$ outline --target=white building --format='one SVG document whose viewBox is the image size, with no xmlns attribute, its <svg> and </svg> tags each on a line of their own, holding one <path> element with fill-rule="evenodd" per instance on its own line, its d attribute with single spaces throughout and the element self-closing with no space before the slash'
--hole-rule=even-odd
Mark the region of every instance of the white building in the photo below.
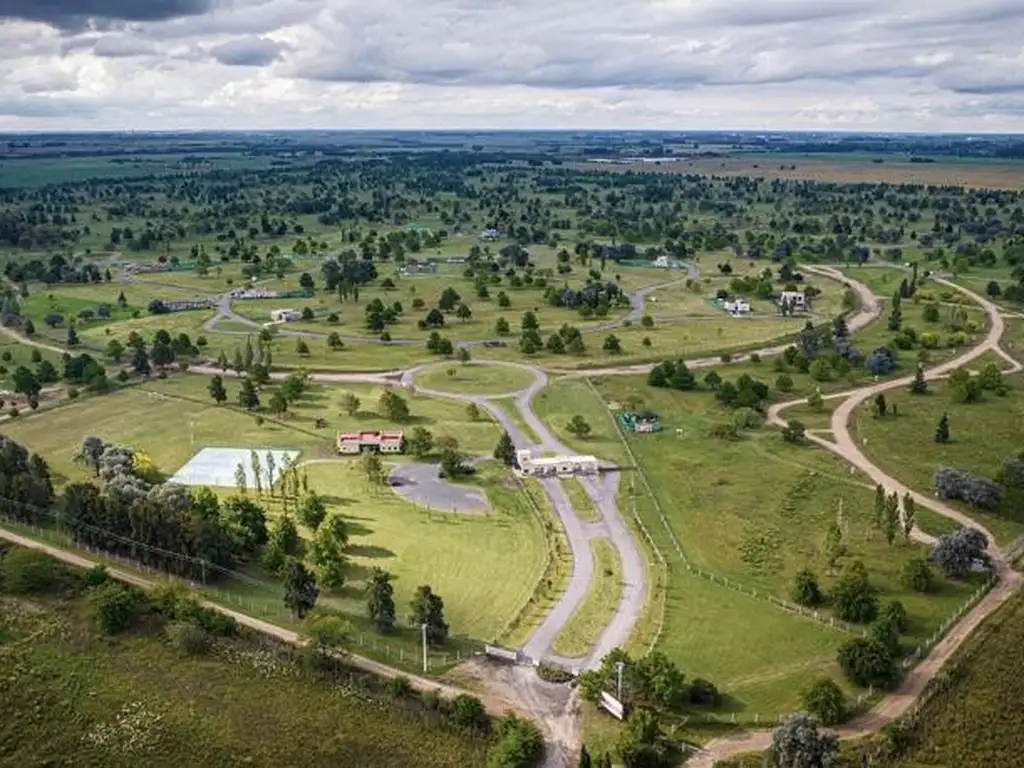
<svg viewBox="0 0 1024 768">
<path fill-rule="evenodd" d="M 779 302 L 780 306 L 787 303 L 791 311 L 803 312 L 807 310 L 807 300 L 804 292 L 792 291 L 783 291 L 780 297 Z"/>
<path fill-rule="evenodd" d="M 390 431 L 374 430 L 355 433 L 340 433 L 337 437 L 337 447 L 340 454 L 377 453 L 403 453 L 405 445 L 404 433 L 400 431 Z"/>
<path fill-rule="evenodd" d="M 731 315 L 740 315 L 749 314 L 751 310 L 750 303 L 740 297 L 733 300 L 726 300 L 722 305 L 724 310 Z"/>
<path fill-rule="evenodd" d="M 277 309 L 270 312 L 272 321 L 276 323 L 286 323 L 300 320 L 302 318 L 302 314 L 300 311 L 292 309 Z"/>
<path fill-rule="evenodd" d="M 517 471 L 520 475 L 541 477 L 550 476 L 570 476 L 578 474 L 596 474 L 599 468 L 598 461 L 594 456 L 573 456 L 563 455 L 552 457 L 534 458 L 530 450 L 519 450 L 516 454 Z"/>
</svg>

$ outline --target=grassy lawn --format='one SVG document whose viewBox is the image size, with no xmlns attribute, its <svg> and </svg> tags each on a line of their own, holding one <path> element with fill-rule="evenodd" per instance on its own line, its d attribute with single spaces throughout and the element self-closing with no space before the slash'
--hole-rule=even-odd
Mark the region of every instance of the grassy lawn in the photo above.
<svg viewBox="0 0 1024 768">
<path fill-rule="evenodd" d="M 765 715 L 793 712 L 799 708 L 803 690 L 821 676 L 840 677 L 835 658 L 838 648 L 849 636 L 822 625 L 785 613 L 775 607 L 688 573 L 683 568 L 672 568 L 666 599 L 664 628 L 657 647 L 678 663 L 689 678 L 700 676 L 713 681 L 725 695 L 727 709 Z"/>
<path fill-rule="evenodd" d="M 46 765 L 66 762 L 70 754 L 78 766 L 177 766 L 201 763 L 206 766 L 287 765 L 295 761 L 295 738 L 308 733 L 328 734 L 302 746 L 302 765 L 440 766 L 482 764 L 484 746 L 480 740 L 440 728 L 382 698 L 338 683 L 320 682 L 305 674 L 286 657 L 246 639 L 220 641 L 211 654 L 188 658 L 172 648 L 149 623 L 115 639 L 97 634 L 82 600 L 35 599 L 30 602 L 3 597 L 0 613 L 0 673 L 6 683 L 0 687 L 0 706 L 7 715 L 0 729 L 6 765 Z"/>
<path fill-rule="evenodd" d="M 608 408 L 593 391 L 584 378 L 557 379 L 533 399 L 534 409 L 543 422 L 558 439 L 575 450 L 612 461 L 621 466 L 629 466 L 630 462 L 622 444 Z M 574 415 L 581 415 L 593 429 L 586 438 L 578 438 L 566 431 L 566 426 Z"/>
<path fill-rule="evenodd" d="M 352 536 L 346 554 L 350 559 L 347 585 L 328 599 L 333 606 L 358 618 L 366 614 L 363 581 L 374 566 L 393 572 L 399 622 L 405 624 L 410 600 L 419 584 L 428 584 L 445 600 L 445 615 L 453 634 L 492 642 L 531 597 L 544 567 L 545 546 L 540 524 L 516 491 L 496 480 L 480 483 L 492 501 L 493 511 L 485 516 L 430 512 L 413 506 L 386 489 L 374 491 L 367 484 L 358 464 L 342 462 L 308 466 L 310 486 L 328 497 L 328 509 L 340 512 L 349 523 Z"/>
<path fill-rule="evenodd" d="M 873 487 L 832 454 L 810 446 L 795 447 L 783 442 L 774 430 L 757 430 L 734 442 L 708 438 L 708 427 L 732 417 L 706 393 L 684 393 L 650 388 L 629 377 L 610 377 L 597 387 L 607 401 L 624 399 L 629 393 L 641 391 L 646 407 L 660 413 L 664 429 L 656 435 L 631 435 L 627 438 L 688 558 L 697 567 L 787 599 L 796 573 L 807 566 L 816 572 L 825 590 L 835 582 L 821 554 L 823 537 L 832 521 L 840 518 L 849 560 L 862 559 L 885 600 L 904 600 L 914 625 L 909 635 L 915 641 L 928 636 L 970 593 L 973 586 L 944 582 L 935 595 L 924 598 L 900 587 L 899 573 L 906 559 L 926 555 L 925 548 L 901 542 L 891 548 L 872 526 Z"/>
<path fill-rule="evenodd" d="M 875 295 L 889 300 L 898 289 L 903 279 L 911 280 L 912 271 L 908 269 L 874 265 L 861 267 L 853 266 L 842 269 L 843 275 L 864 284 L 873 291 Z"/>
<path fill-rule="evenodd" d="M 617 552 L 606 539 L 593 539 L 590 544 L 594 558 L 594 575 L 586 595 L 569 622 L 562 630 L 553 643 L 553 652 L 568 658 L 576 658 L 585 655 L 597 640 L 603 628 L 614 613 L 621 594 L 622 581 L 621 568 Z"/>
<path fill-rule="evenodd" d="M 571 477 L 562 480 L 562 484 L 578 518 L 585 522 L 596 522 L 600 520 L 600 514 L 593 501 L 582 485 L 579 478 Z"/>
<path fill-rule="evenodd" d="M 927 396 L 916 396 L 904 391 L 887 392 L 887 400 L 899 407 L 899 417 L 879 419 L 871 415 L 870 404 L 861 407 L 855 414 L 853 428 L 858 440 L 867 442 L 862 449 L 874 462 L 919 491 L 928 494 L 932 493 L 932 477 L 937 466 L 948 466 L 989 477 L 996 475 L 1005 456 L 1021 450 L 1024 433 L 1024 393 L 1020 376 L 1006 378 L 1013 388 L 1005 398 L 986 392 L 981 402 L 966 405 L 952 403 L 946 382 L 932 382 Z M 965 506 L 961 508 L 988 528 L 1003 545 L 1024 533 L 1024 521 L 978 511 Z M 948 412 L 952 439 L 947 445 L 934 442 L 935 429 L 943 413 Z"/>
<path fill-rule="evenodd" d="M 488 365 L 461 365 L 453 362 L 449 364 L 439 364 L 416 375 L 415 385 L 438 391 L 465 394 L 494 395 L 512 393 L 524 389 L 534 381 L 534 375 L 525 369 L 510 366 Z"/>
</svg>

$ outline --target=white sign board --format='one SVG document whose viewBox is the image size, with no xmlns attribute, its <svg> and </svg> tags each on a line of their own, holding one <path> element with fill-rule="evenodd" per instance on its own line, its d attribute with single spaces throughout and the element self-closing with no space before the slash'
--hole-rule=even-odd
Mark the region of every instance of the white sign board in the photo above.
<svg viewBox="0 0 1024 768">
<path fill-rule="evenodd" d="M 604 709 L 615 718 L 620 720 L 624 720 L 624 706 L 620 701 L 610 694 L 606 692 L 602 692 L 601 697 L 599 702 L 599 706 Z"/>
</svg>

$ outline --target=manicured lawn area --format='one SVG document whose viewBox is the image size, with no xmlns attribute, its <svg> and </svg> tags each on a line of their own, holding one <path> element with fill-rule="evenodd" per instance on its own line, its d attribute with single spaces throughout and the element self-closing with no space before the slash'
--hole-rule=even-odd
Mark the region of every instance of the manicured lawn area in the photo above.
<svg viewBox="0 0 1024 768">
<path fill-rule="evenodd" d="M 313 732 L 324 735 L 302 744 L 303 766 L 371 765 L 384 767 L 482 765 L 484 746 L 480 740 L 435 726 L 378 695 L 373 696 L 346 685 L 316 681 L 283 654 L 246 640 L 220 641 L 211 654 L 188 657 L 173 649 L 156 630 L 145 626 L 115 638 L 98 635 L 81 599 L 66 602 L 37 598 L 29 602 L 3 597 L 0 601 L 0 676 L 0 707 L 6 713 L 1 730 L 6 765 L 64 764 L 72 754 L 75 765 L 125 767 L 143 764 L 153 766 L 205 765 L 214 766 L 292 764 L 296 758 L 296 738 Z"/>
<path fill-rule="evenodd" d="M 614 613 L 621 594 L 622 581 L 621 568 L 617 552 L 606 539 L 594 539 L 590 543 L 594 559 L 594 573 L 588 592 L 571 619 L 554 641 L 553 651 L 557 654 L 570 658 L 582 657 L 597 640 L 602 630 Z"/>
<path fill-rule="evenodd" d="M 886 266 L 870 265 L 872 266 L 851 266 L 843 269 L 842 273 L 848 277 L 862 283 L 871 289 L 876 295 L 887 299 L 891 298 L 898 289 L 903 279 L 911 280 L 912 271 L 908 269 Z M 924 265 L 920 268 L 922 272 L 928 267 Z"/>
<path fill-rule="evenodd" d="M 621 466 L 629 466 L 629 460 L 619 437 L 607 405 L 602 402 L 583 378 L 569 378 L 554 381 L 533 399 L 534 410 L 552 433 L 561 441 L 575 450 L 615 462 Z M 581 415 L 592 428 L 587 438 L 578 438 L 569 433 L 566 427 L 574 415 Z"/>
<path fill-rule="evenodd" d="M 915 396 L 905 391 L 886 393 L 887 400 L 898 407 L 899 416 L 880 419 L 872 416 L 869 403 L 857 411 L 854 420 L 854 432 L 860 441 L 866 440 L 863 450 L 874 462 L 922 493 L 931 494 L 933 473 L 938 466 L 947 466 L 994 478 L 1006 456 L 1021 449 L 1024 438 L 1024 385 L 1019 376 L 1005 378 L 1012 388 L 1005 398 L 986 392 L 981 402 L 970 404 L 957 404 L 952 401 L 946 382 L 931 382 L 928 395 Z M 990 529 L 1001 543 L 1008 543 L 1024 532 L 1024 518 L 1013 520 L 1004 516 L 981 512 L 964 506 L 963 510 Z M 934 442 L 935 429 L 943 413 L 948 413 L 952 440 L 947 445 Z"/>
<path fill-rule="evenodd" d="M 442 363 L 423 371 L 417 375 L 414 382 L 417 386 L 438 391 L 466 394 L 492 395 L 513 393 L 526 388 L 535 380 L 533 374 L 526 370 L 512 366 L 496 365 L 462 365 L 454 362 Z"/>
<path fill-rule="evenodd" d="M 570 477 L 562 480 L 562 484 L 578 518 L 585 522 L 596 522 L 600 519 L 600 515 L 593 501 L 587 493 L 578 478 Z"/>
<path fill-rule="evenodd" d="M 498 477 L 479 484 L 492 500 L 493 511 L 485 516 L 430 512 L 403 501 L 388 489 L 369 489 L 358 463 L 341 462 L 307 466 L 310 486 L 328 497 L 328 509 L 341 513 L 350 524 L 351 538 L 346 554 L 351 560 L 346 587 L 329 598 L 332 605 L 359 618 L 365 615 L 364 579 L 375 565 L 393 573 L 399 622 L 407 625 L 408 605 L 418 585 L 429 584 L 445 601 L 445 615 L 453 634 L 492 642 L 532 595 L 543 570 L 545 547 L 540 524 L 516 491 L 504 486 Z"/>
</svg>

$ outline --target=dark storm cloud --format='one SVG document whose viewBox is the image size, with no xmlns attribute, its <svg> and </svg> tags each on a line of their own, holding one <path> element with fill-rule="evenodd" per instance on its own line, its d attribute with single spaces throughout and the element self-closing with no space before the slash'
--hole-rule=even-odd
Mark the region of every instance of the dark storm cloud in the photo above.
<svg viewBox="0 0 1024 768">
<path fill-rule="evenodd" d="M 213 8 L 214 0 L 0 0 L 0 19 L 6 18 L 47 23 L 57 28 L 71 30 L 84 28 L 94 22 L 150 22 L 203 14 Z"/>
<path fill-rule="evenodd" d="M 210 53 L 216 61 L 227 66 L 238 66 L 261 67 L 272 63 L 280 57 L 287 48 L 284 44 L 262 37 L 247 37 L 230 41 L 212 48 Z"/>
</svg>

